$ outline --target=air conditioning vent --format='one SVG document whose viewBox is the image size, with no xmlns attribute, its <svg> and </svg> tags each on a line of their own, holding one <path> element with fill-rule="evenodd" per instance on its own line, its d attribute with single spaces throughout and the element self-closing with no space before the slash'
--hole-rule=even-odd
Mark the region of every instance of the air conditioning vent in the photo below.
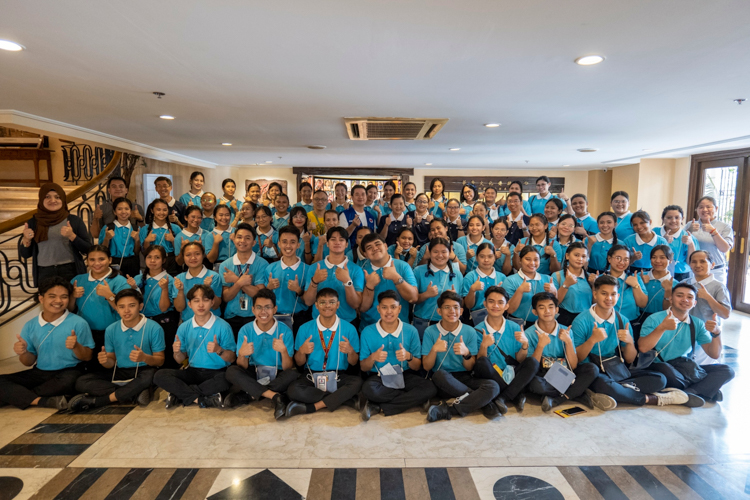
<svg viewBox="0 0 750 500">
<path fill-rule="evenodd" d="M 345 118 L 345 123 L 350 140 L 421 140 L 432 139 L 443 126 L 447 123 L 448 119 L 404 118 L 380 118 L 371 117 L 367 118 Z"/>
</svg>

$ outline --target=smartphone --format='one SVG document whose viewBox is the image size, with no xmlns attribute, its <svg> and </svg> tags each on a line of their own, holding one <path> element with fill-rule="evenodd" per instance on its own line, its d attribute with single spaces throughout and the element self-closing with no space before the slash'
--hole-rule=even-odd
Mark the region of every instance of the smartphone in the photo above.
<svg viewBox="0 0 750 500">
<path fill-rule="evenodd" d="M 556 414 L 564 418 L 566 418 L 586 412 L 586 410 L 580 407 L 574 406 L 576 407 L 572 407 L 560 410 L 555 411 Z"/>
</svg>

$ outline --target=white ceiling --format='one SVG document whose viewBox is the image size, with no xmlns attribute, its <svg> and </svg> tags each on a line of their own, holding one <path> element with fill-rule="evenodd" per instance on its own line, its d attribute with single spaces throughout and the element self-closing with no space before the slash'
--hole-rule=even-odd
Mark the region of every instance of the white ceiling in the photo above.
<svg viewBox="0 0 750 500">
<path fill-rule="evenodd" d="M 194 0 L 56 1 L 21 2 L 5 0 L 0 8 L 0 37 L 26 45 L 26 52 L 0 52 L 0 109 L 15 109 L 223 165 L 271 162 L 303 166 L 360 166 L 423 167 L 429 161 L 437 168 L 595 167 L 612 160 L 630 158 L 736 138 L 744 139 L 697 150 L 728 149 L 747 142 L 750 131 L 750 3 L 745 0 L 631 0 L 622 2 L 596 0 L 388 1 L 198 1 Z M 435 139 L 428 141 L 348 141 L 342 119 L 346 116 L 407 116 L 451 119 Z M 572 63 L 576 57 L 594 53 L 606 55 L 606 62 L 587 68 Z M 304 148 L 314 143 L 328 146 L 323 152 Z M 584 146 L 600 149 L 597 153 L 577 153 Z M 501 122 L 501 128 L 485 129 L 486 122 Z M 731 101 L 741 96 L 749 101 L 740 107 Z M 175 115 L 175 121 L 159 120 L 159 114 Z M 152 91 L 166 92 L 166 97 L 157 101 Z M 655 156 L 685 156 L 689 150 Z"/>
</svg>

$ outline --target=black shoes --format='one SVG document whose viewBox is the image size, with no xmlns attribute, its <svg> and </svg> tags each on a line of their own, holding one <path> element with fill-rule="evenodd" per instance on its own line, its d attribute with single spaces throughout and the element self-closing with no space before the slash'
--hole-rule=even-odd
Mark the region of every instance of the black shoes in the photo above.
<svg viewBox="0 0 750 500">
<path fill-rule="evenodd" d="M 573 401 L 577 402 L 583 405 L 592 410 L 594 409 L 594 404 L 592 399 L 588 392 L 587 391 L 582 394 L 574 399 Z"/>
<path fill-rule="evenodd" d="M 272 399 L 274 406 L 274 416 L 275 420 L 278 420 L 285 416 L 288 400 L 284 395 L 280 394 L 276 394 Z"/>
<path fill-rule="evenodd" d="M 203 397 L 198 399 L 198 404 L 200 408 L 222 408 L 223 405 L 221 393 L 217 393 L 210 396 Z"/>
<path fill-rule="evenodd" d="M 505 400 L 502 396 L 498 396 L 493 402 L 497 409 L 501 415 L 505 415 L 508 411 L 508 409 L 507 404 Z"/>
<path fill-rule="evenodd" d="M 172 394 L 168 394 L 165 403 L 165 409 L 169 410 L 174 408 L 178 406 L 180 402 L 176 395 Z"/>
<path fill-rule="evenodd" d="M 683 405 L 687 407 L 695 408 L 704 406 L 705 400 L 701 397 L 693 393 L 687 392 L 688 397 L 688 401 Z"/>
<path fill-rule="evenodd" d="M 150 403 L 152 399 L 151 389 L 147 388 L 142 391 L 138 396 L 136 401 L 139 406 L 148 406 Z"/>
<path fill-rule="evenodd" d="M 73 397 L 70 401 L 67 406 L 68 410 L 74 413 L 88 410 L 94 408 L 95 398 L 88 396 L 84 394 L 80 394 Z M 49 398 L 48 402 L 52 399 L 54 398 Z"/>
<path fill-rule="evenodd" d="M 248 404 L 253 400 L 247 393 L 243 391 L 229 393 L 224 399 L 223 404 L 223 408 L 228 409 L 237 407 Z"/>
<path fill-rule="evenodd" d="M 492 402 L 481 408 L 481 409 L 484 416 L 488 419 L 493 419 L 499 416 L 500 412 L 497 406 Z"/>
<path fill-rule="evenodd" d="M 380 414 L 381 408 L 377 404 L 366 401 L 362 407 L 360 412 L 362 420 L 366 422 L 374 415 Z"/>
<path fill-rule="evenodd" d="M 545 412 L 549 412 L 553 408 L 562 403 L 561 398 L 553 398 L 549 396 L 545 396 L 542 400 L 542 410 Z"/>
<path fill-rule="evenodd" d="M 526 395 L 522 393 L 517 396 L 515 400 L 513 400 L 513 403 L 516 408 L 518 412 L 522 412 L 524 409 L 526 402 Z"/>
<path fill-rule="evenodd" d="M 290 417 L 292 416 L 299 415 L 307 413 L 307 409 L 306 404 L 294 401 L 292 401 L 286 406 L 285 413 L 286 417 Z"/>
<path fill-rule="evenodd" d="M 427 414 L 427 422 L 433 422 L 441 420 L 451 420 L 451 414 L 450 410 L 448 406 L 445 402 L 441 402 L 437 405 L 433 405 L 429 407 Z"/>
</svg>

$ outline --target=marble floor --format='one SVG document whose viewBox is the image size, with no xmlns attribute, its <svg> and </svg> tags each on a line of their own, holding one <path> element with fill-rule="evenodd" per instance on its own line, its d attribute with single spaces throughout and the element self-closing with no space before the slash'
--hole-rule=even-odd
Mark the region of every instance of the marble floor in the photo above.
<svg viewBox="0 0 750 500">
<path fill-rule="evenodd" d="M 124 406 L 103 408 L 85 414 L 67 415 L 44 409 L 19 410 L 0 407 L 0 498 L 213 498 L 402 498 L 406 499 L 479 498 L 750 498 L 750 433 L 747 422 L 750 375 L 749 365 L 750 340 L 739 333 L 750 329 L 750 317 L 735 313 L 725 328 L 725 361 L 734 367 L 738 377 L 725 387 L 725 402 L 692 410 L 685 407 L 641 408 L 624 406 L 606 414 L 595 410 L 567 419 L 543 412 L 532 400 L 521 414 L 512 409 L 506 416 L 490 421 L 479 415 L 426 425 L 424 414 L 416 410 L 394 417 L 375 416 L 365 424 L 351 408 L 274 422 L 270 405 L 262 403 L 231 410 L 183 408 L 165 411 L 162 394 L 146 408 Z M 16 371 L 13 362 L 0 362 L 0 372 Z"/>
</svg>

